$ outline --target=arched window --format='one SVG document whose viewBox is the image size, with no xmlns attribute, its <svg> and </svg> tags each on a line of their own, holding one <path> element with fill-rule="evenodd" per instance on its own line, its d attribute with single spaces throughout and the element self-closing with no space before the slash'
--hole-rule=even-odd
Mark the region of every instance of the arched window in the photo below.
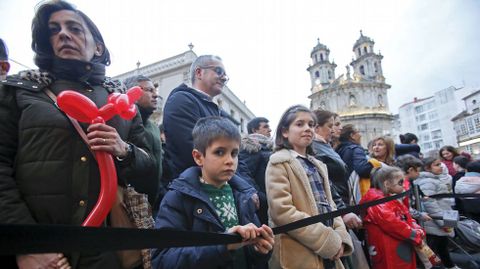
<svg viewBox="0 0 480 269">
<path fill-rule="evenodd" d="M 365 74 L 364 66 L 362 64 L 360 67 L 360 72 L 362 75 L 366 75 Z"/>
<path fill-rule="evenodd" d="M 349 106 L 355 106 L 356 104 L 356 98 L 352 93 L 349 97 Z"/>
<path fill-rule="evenodd" d="M 315 71 L 315 77 L 318 78 L 319 78 L 319 71 Z"/>
<path fill-rule="evenodd" d="M 365 45 L 364 50 L 365 55 L 367 52 L 367 47 Z"/>
<path fill-rule="evenodd" d="M 361 50 L 362 49 L 358 48 L 358 53 L 360 57 L 361 55 Z"/>
<path fill-rule="evenodd" d="M 328 79 L 332 79 L 332 74 L 330 70 L 328 70 Z"/>
<path fill-rule="evenodd" d="M 384 102 L 382 94 L 379 94 L 377 98 L 378 100 L 378 104 L 381 108 L 382 107 L 384 106 Z"/>
<path fill-rule="evenodd" d="M 320 54 L 320 61 L 324 61 L 324 59 L 323 54 Z"/>
<path fill-rule="evenodd" d="M 377 73 L 378 71 L 378 67 L 377 62 L 374 62 L 374 72 Z"/>
</svg>

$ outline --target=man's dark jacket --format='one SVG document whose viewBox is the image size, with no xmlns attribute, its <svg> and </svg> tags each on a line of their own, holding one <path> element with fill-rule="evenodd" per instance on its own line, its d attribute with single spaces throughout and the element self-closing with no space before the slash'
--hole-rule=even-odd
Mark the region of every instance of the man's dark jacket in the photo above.
<svg viewBox="0 0 480 269">
<path fill-rule="evenodd" d="M 250 134 L 243 138 L 241 144 L 241 149 L 239 155 L 239 165 L 236 172 L 258 191 L 260 202 L 259 214 L 258 215 L 262 224 L 268 224 L 268 213 L 267 215 L 268 206 L 266 197 L 265 176 L 266 167 L 273 149 L 273 142 L 270 138 L 260 134 Z"/>
<path fill-rule="evenodd" d="M 169 191 L 162 201 L 156 220 L 156 229 L 171 229 L 204 232 L 224 233 L 226 229 L 219 218 L 215 208 L 208 196 L 202 189 L 200 181 L 201 171 L 200 167 L 191 167 L 182 173 L 179 178 L 175 179 L 169 187 Z M 169 248 L 153 250 L 153 268 L 178 268 L 232 268 L 232 255 L 225 245 L 214 245 L 210 246 Z M 228 182 L 232 189 L 238 214 L 239 225 L 254 224 L 258 227 L 260 223 L 255 213 L 256 209 L 254 199 L 256 190 L 235 174 Z M 252 246 L 244 248 L 249 268 L 255 263 L 264 262 L 268 259 L 269 255 L 263 255 L 254 251 Z"/>
<path fill-rule="evenodd" d="M 220 116 L 220 110 L 208 95 L 191 88 L 184 84 L 182 84 L 171 92 L 166 102 L 164 110 L 163 122 L 165 130 L 166 142 L 166 150 L 169 161 L 172 179 L 176 178 L 182 172 L 187 168 L 195 165 L 192 155 L 193 145 L 192 131 L 198 119 L 209 116 Z"/>
</svg>

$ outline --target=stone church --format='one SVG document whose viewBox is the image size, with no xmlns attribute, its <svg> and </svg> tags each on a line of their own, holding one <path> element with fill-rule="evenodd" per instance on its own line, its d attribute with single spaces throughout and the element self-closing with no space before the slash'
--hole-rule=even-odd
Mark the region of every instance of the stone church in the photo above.
<svg viewBox="0 0 480 269">
<path fill-rule="evenodd" d="M 346 73 L 336 77 L 335 72 L 336 64 L 329 59 L 330 51 L 326 45 L 322 44 L 317 39 L 317 44 L 313 49 L 311 53 L 312 64 L 307 69 L 311 78 L 311 109 L 325 109 L 339 114 L 343 124 L 353 124 L 359 129 L 362 135 L 362 144 L 365 148 L 368 142 L 375 137 L 391 133 L 393 117 L 390 112 L 388 104 L 387 91 L 391 86 L 385 83 L 381 63 L 383 56 L 374 51 L 374 41 L 360 32 L 360 36 L 353 46 L 354 57 L 351 64 L 346 66 Z M 350 65 L 353 70 L 351 75 Z"/>
</svg>

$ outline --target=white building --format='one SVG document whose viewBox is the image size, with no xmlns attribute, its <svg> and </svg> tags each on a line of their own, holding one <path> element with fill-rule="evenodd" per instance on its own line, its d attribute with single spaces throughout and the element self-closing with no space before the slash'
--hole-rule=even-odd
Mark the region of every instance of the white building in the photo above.
<svg viewBox="0 0 480 269">
<path fill-rule="evenodd" d="M 464 151 L 469 153 L 475 158 L 479 157 L 480 153 L 480 90 L 477 90 L 461 99 L 464 101 L 464 110 L 454 117 L 453 116 L 452 120 L 456 134 L 457 142 L 458 140 L 459 151 Z"/>
<path fill-rule="evenodd" d="M 374 137 L 384 135 L 390 134 L 392 127 L 392 123 L 393 117 L 390 112 L 388 104 L 387 91 L 390 87 L 385 81 L 381 64 L 383 57 L 381 54 L 374 51 L 374 42 L 371 38 L 364 36 L 360 30 L 360 36 L 353 46 L 353 50 L 355 57 L 350 64 L 346 66 L 346 74 L 335 77 L 335 69 L 337 65 L 329 60 L 330 50 L 323 44 L 318 41 L 317 45 L 313 49 L 311 53 L 312 64 L 307 69 L 311 77 L 311 109 L 325 109 L 339 114 L 342 120 L 343 124 L 353 124 L 358 128 L 362 135 L 362 145 L 366 146 Z M 350 73 L 350 65 L 353 69 L 353 78 Z"/>
<path fill-rule="evenodd" d="M 409 132 L 417 135 L 419 139 L 419 144 L 424 154 L 428 155 L 437 153 L 440 148 L 445 145 L 457 146 L 457 142 L 456 135 L 453 124 L 451 120 L 453 116 L 460 112 L 456 96 L 457 88 L 450 86 L 448 88 L 435 92 L 433 96 L 419 99 L 415 97 L 413 101 L 402 105 L 399 109 L 400 133 L 405 133 Z"/>
<path fill-rule="evenodd" d="M 152 117 L 157 123 L 161 123 L 163 116 L 163 106 L 171 91 L 182 83 L 191 86 L 190 79 L 190 67 L 193 62 L 198 56 L 192 51 L 193 45 L 189 45 L 190 50 L 175 56 L 161 60 L 152 64 L 132 70 L 114 77 L 123 81 L 130 76 L 141 75 L 148 77 L 157 85 L 160 98 L 157 111 Z M 246 124 L 255 116 L 245 104 L 225 85 L 221 94 L 213 99 L 221 108 L 229 114 L 231 120 L 239 126 L 240 133 L 247 133 Z"/>
</svg>

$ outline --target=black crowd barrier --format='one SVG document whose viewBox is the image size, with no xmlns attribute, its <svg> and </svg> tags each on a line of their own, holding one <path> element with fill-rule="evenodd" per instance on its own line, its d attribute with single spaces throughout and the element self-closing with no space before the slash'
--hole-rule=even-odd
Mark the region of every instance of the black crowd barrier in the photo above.
<svg viewBox="0 0 480 269">
<path fill-rule="evenodd" d="M 0 224 L 0 255 L 61 252 L 65 253 L 87 251 L 110 251 L 130 249 L 162 248 L 173 247 L 198 246 L 236 243 L 241 242 L 241 237 L 237 234 L 226 234 L 170 230 L 146 229 L 111 228 L 100 228 L 58 225 L 45 225 L 41 224 L 29 225 L 16 225 Z M 352 212 L 358 213 L 366 208 L 404 197 L 411 191 L 407 191 L 402 193 L 366 203 L 311 217 L 290 223 L 286 225 L 273 228 L 274 234 L 280 234 Z M 430 198 L 458 197 L 456 196 L 480 198 L 480 194 L 460 195 L 434 195 Z"/>
</svg>

